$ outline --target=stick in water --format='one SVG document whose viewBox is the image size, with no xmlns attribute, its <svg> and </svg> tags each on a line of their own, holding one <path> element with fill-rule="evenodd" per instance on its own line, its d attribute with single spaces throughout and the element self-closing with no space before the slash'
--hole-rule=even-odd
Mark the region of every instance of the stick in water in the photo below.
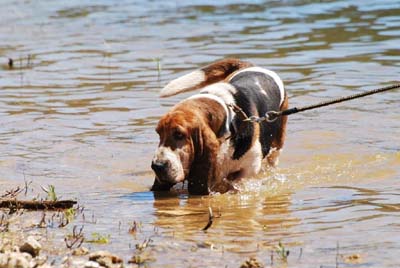
<svg viewBox="0 0 400 268">
<path fill-rule="evenodd" d="M 213 217 L 213 212 L 211 207 L 207 208 L 209 209 L 209 219 L 207 225 L 201 230 L 205 231 L 211 227 L 213 223 L 214 215 Z"/>
</svg>

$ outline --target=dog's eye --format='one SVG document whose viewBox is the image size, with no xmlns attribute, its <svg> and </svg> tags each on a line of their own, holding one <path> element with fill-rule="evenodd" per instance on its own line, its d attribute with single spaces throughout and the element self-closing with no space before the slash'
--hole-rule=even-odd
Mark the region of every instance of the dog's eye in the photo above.
<svg viewBox="0 0 400 268">
<path fill-rule="evenodd" d="M 185 135 L 181 132 L 177 131 L 176 130 L 173 134 L 174 139 L 178 140 L 182 140 L 185 139 Z"/>
</svg>

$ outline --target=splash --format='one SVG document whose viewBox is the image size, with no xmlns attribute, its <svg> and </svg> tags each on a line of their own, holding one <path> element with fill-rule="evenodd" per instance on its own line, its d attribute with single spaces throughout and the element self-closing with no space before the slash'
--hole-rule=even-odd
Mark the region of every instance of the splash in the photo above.
<svg viewBox="0 0 400 268">
<path fill-rule="evenodd" d="M 291 165 L 280 168 L 266 168 L 259 174 L 255 177 L 248 178 L 244 178 L 233 184 L 235 190 L 227 194 L 237 193 L 243 196 L 249 195 L 254 196 L 273 196 L 298 190 L 307 187 L 350 184 L 363 181 L 378 180 L 393 177 L 396 173 L 396 167 L 400 162 L 400 153 L 371 153 L 369 154 L 349 153 L 331 155 L 325 154 L 315 155 L 306 161 L 298 162 Z M 217 192 L 211 195 L 219 195 Z"/>
</svg>

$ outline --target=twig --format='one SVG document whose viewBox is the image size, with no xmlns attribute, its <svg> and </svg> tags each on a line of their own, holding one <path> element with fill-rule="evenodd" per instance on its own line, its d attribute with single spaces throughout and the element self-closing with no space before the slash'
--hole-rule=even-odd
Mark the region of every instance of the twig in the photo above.
<svg viewBox="0 0 400 268">
<path fill-rule="evenodd" d="M 135 221 L 134 221 L 131 227 L 130 227 L 128 232 L 131 234 L 135 234 L 137 232 L 138 226 L 137 222 Z"/>
<path fill-rule="evenodd" d="M 67 226 L 69 224 L 69 220 L 67 216 L 66 218 L 64 214 L 61 214 L 60 218 L 60 222 L 58 226 L 60 228 Z"/>
<path fill-rule="evenodd" d="M 77 233 L 77 226 L 74 226 L 72 235 L 68 236 L 67 235 L 64 239 L 66 246 L 68 249 L 72 249 L 75 245 L 77 249 L 78 248 L 81 246 L 85 239 L 84 240 L 83 230 L 84 226 L 83 225 Z"/>
<path fill-rule="evenodd" d="M 9 58 L 8 61 L 8 65 L 9 69 L 13 69 L 14 65 L 14 62 L 12 58 Z"/>
<path fill-rule="evenodd" d="M 339 242 L 337 242 L 336 251 L 336 268 L 339 268 Z"/>
<path fill-rule="evenodd" d="M 6 216 L 3 214 L 0 220 L 0 233 L 3 232 L 7 232 L 9 228 L 9 222 L 7 218 L 6 220 Z"/>
<path fill-rule="evenodd" d="M 303 249 L 301 247 L 300 250 L 299 256 L 297 261 L 299 262 L 301 258 L 303 253 Z"/>
<path fill-rule="evenodd" d="M 32 181 L 30 181 L 28 182 L 25 177 L 25 172 L 23 172 L 24 178 L 24 185 L 25 183 L 24 190 L 25 191 L 24 194 L 26 197 L 28 192 L 29 187 L 32 183 Z"/>
<path fill-rule="evenodd" d="M 46 214 L 47 213 L 43 212 L 42 217 L 38 225 L 36 225 L 40 228 L 46 228 L 47 224 L 46 226 Z"/>
<path fill-rule="evenodd" d="M 272 267 L 274 263 L 274 252 L 271 250 L 270 260 L 271 264 Z"/>
<path fill-rule="evenodd" d="M 212 226 L 214 217 L 213 212 L 211 207 L 207 208 L 209 209 L 209 217 L 207 225 L 201 230 L 205 231 L 211 227 Z"/>
<path fill-rule="evenodd" d="M 14 198 L 24 189 L 21 189 L 18 185 L 15 189 L 7 190 L 6 191 L 4 194 L 0 196 L 0 201 L 1 199 L 2 198 L 7 198 L 5 197 Z"/>
</svg>

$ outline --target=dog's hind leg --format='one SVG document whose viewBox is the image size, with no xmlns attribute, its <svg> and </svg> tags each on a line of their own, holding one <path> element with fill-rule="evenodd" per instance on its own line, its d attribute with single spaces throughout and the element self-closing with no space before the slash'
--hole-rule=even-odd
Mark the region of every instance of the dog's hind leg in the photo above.
<svg viewBox="0 0 400 268">
<path fill-rule="evenodd" d="M 284 144 L 285 137 L 286 131 L 287 116 L 283 116 L 279 118 L 276 120 L 280 120 L 280 125 L 278 129 L 277 134 L 272 142 L 270 150 L 267 156 L 267 160 L 269 165 L 273 167 L 277 166 L 279 162 L 279 158 L 281 150 Z M 282 104 L 280 108 L 281 111 L 288 109 L 289 105 L 287 96 L 286 95 L 284 101 Z"/>
</svg>

